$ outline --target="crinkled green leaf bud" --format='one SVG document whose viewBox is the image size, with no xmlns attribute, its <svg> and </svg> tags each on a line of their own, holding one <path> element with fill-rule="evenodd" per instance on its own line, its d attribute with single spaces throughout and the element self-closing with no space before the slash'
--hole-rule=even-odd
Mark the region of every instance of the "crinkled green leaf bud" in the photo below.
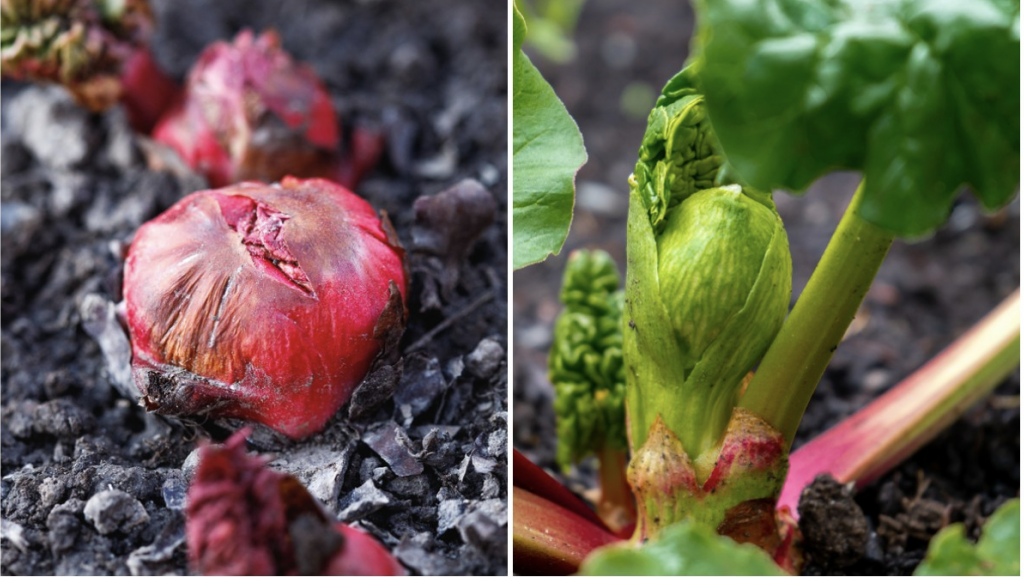
<svg viewBox="0 0 1024 577">
<path fill-rule="evenodd" d="M 769 195 L 732 183 L 707 116 L 703 96 L 693 89 L 692 76 L 686 69 L 669 82 L 650 117 L 634 176 L 630 180 L 630 208 L 627 236 L 627 269 L 623 342 L 627 380 L 627 408 L 634 459 L 641 452 L 656 421 L 675 437 L 693 468 L 697 484 L 703 484 L 715 467 L 745 375 L 759 362 L 782 325 L 790 302 L 792 265 L 785 231 Z"/>
<path fill-rule="evenodd" d="M 622 313 L 623 293 L 619 288 L 621 277 L 614 261 L 605 251 L 581 251 L 570 254 L 563 281 L 561 300 L 566 307 L 556 322 L 552 347 L 549 356 L 550 378 L 555 387 L 558 443 L 557 460 L 565 469 L 584 457 L 609 449 L 623 451 L 627 448 L 624 405 L 625 381 L 622 353 Z"/>
</svg>

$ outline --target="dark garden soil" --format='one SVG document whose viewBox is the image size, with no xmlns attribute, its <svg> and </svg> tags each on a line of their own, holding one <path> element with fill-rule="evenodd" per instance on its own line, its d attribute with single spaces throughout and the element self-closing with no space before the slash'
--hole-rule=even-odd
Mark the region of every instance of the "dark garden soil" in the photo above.
<svg viewBox="0 0 1024 577">
<path fill-rule="evenodd" d="M 634 3 L 611 0 L 588 0 L 576 31 L 578 56 L 570 65 L 555 65 L 535 55 L 533 59 L 579 123 L 590 158 L 577 177 L 578 197 L 570 237 L 560 256 L 515 273 L 514 290 L 513 445 L 550 472 L 556 472 L 552 388 L 547 379 L 546 356 L 554 321 L 560 309 L 558 291 L 566 257 L 574 248 L 595 247 L 609 251 L 622 267 L 625 257 L 626 179 L 633 168 L 646 121 L 645 115 L 627 113 L 634 105 L 622 96 L 627 87 L 648 86 L 653 96 L 685 60 L 694 17 L 689 7 L 669 0 Z M 970 327 L 1020 285 L 1019 200 L 996 214 L 985 214 L 967 194 L 955 205 L 949 222 L 931 238 L 915 243 L 895 242 L 856 320 L 819 386 L 799 430 L 796 446 L 829 428 L 907 376 Z M 843 521 L 864 511 L 868 541 L 859 552 L 824 546 L 808 551 L 806 574 L 910 574 L 919 562 L 932 535 L 951 522 L 966 522 L 969 536 L 977 537 L 979 525 L 1000 503 L 1019 494 L 1020 436 L 1019 375 L 1014 375 L 949 429 L 900 466 L 858 494 L 845 516 L 841 498 L 834 501 L 830 524 L 803 527 L 815 543 L 845 538 Z M 806 283 L 858 182 L 854 174 L 836 174 L 819 181 L 802 199 L 781 193 L 775 197 L 788 232 L 794 263 L 794 300 Z M 594 484 L 594 463 L 589 461 L 564 478 L 572 489 L 584 494 Z"/>
<path fill-rule="evenodd" d="M 359 124 L 384 130 L 388 139 L 385 160 L 355 189 L 375 206 L 388 212 L 410 256 L 409 325 L 401 344 L 404 359 L 393 397 L 365 416 L 350 421 L 344 408 L 323 433 L 300 443 L 265 442 L 251 449 L 276 455 L 272 466 L 297 475 L 333 514 L 374 534 L 414 574 L 503 574 L 507 573 L 506 150 L 507 10 L 503 4 L 442 0 L 421 2 L 217 1 L 153 0 L 159 28 L 153 49 L 158 62 L 180 80 L 206 43 L 233 37 L 242 27 L 278 29 L 288 52 L 314 65 L 331 92 L 344 129 Z M 3 83 L 2 180 L 2 527 L 0 545 L 3 574 L 188 574 L 183 507 L 198 444 L 207 435 L 223 440 L 226 430 L 208 425 L 206 431 L 148 414 L 118 393 L 110 377 L 124 366 L 108 366 L 100 347 L 83 327 L 83 303 L 119 300 L 121 255 L 138 226 L 206 182 L 193 174 L 152 169 L 144 142 L 131 133 L 120 110 L 92 116 L 70 102 L 61 90 Z M 473 222 L 443 223 L 416 219 L 412 202 L 422 195 L 435 195 L 470 177 L 493 195 L 496 211 Z M 117 519 L 141 503 L 149 520 L 128 531 Z M 465 231 L 480 223 L 486 228 L 477 240 L 465 238 Z M 107 489 L 122 491 L 117 498 L 96 498 Z"/>
</svg>

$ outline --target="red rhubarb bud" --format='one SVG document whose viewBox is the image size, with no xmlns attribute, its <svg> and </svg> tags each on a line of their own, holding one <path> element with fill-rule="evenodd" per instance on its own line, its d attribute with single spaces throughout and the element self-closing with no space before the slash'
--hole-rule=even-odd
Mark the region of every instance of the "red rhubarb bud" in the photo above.
<svg viewBox="0 0 1024 577">
<path fill-rule="evenodd" d="M 203 446 L 200 451 L 200 462 L 189 490 L 186 514 L 186 532 L 191 566 L 203 575 L 405 575 L 404 569 L 376 539 L 360 530 L 334 521 L 296 478 L 267 468 L 265 458 L 247 455 L 244 446 L 247 430 L 243 429 L 234 435 L 222 446 Z"/>
<path fill-rule="evenodd" d="M 288 177 L 276 186 L 249 182 L 222 189 L 193 193 L 138 230 L 126 261 L 124 287 L 127 320 L 132 343 L 134 379 L 147 409 L 168 415 L 235 418 L 259 422 L 294 439 L 319 431 L 348 399 L 384 349 L 395 346 L 405 326 L 403 252 L 386 218 L 383 223 L 367 202 L 336 184 L 319 179 L 301 180 Z"/>
<path fill-rule="evenodd" d="M 337 178 L 340 169 L 338 165 L 339 127 L 328 93 L 312 68 L 296 62 L 282 49 L 278 35 L 271 30 L 255 38 L 250 30 L 240 32 L 232 44 L 218 42 L 206 48 L 189 75 L 183 100 L 160 120 L 154 131 L 154 138 L 174 148 L 189 165 L 205 175 L 213 186 L 223 186 L 244 180 L 276 181 L 287 175 Z"/>
</svg>

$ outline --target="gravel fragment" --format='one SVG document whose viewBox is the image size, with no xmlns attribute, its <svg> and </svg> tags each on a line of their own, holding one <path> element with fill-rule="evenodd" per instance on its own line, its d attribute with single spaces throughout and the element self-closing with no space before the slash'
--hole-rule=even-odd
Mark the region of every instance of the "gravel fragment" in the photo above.
<svg viewBox="0 0 1024 577">
<path fill-rule="evenodd" d="M 48 539 L 51 549 L 55 555 L 67 550 L 74 545 L 82 526 L 80 518 L 86 505 L 84 501 L 77 499 L 72 499 L 53 508 L 46 519 L 46 526 L 49 530 Z"/>
<path fill-rule="evenodd" d="M 89 157 L 98 140 L 98 133 L 91 124 L 88 112 L 77 105 L 67 91 L 58 86 L 29 86 L 10 102 L 10 113 L 7 117 L 13 130 L 40 163 L 54 168 L 65 169 L 83 164 Z"/>
<path fill-rule="evenodd" d="M 116 531 L 127 531 L 149 522 L 149 516 L 145 509 L 140 502 L 126 492 L 118 490 L 108 490 L 96 494 L 86 502 L 84 510 L 85 518 L 90 521 L 100 534 L 107 535 Z"/>
<path fill-rule="evenodd" d="M 186 501 L 188 486 L 187 482 L 183 478 L 176 476 L 169 476 L 164 482 L 161 491 L 164 503 L 167 507 L 173 510 L 183 510 L 186 505 Z"/>
<path fill-rule="evenodd" d="M 399 476 L 406 476 L 417 475 L 423 472 L 423 464 L 410 453 L 409 446 L 411 442 L 406 432 L 393 421 L 388 421 L 380 425 L 373 427 L 363 434 L 363 441 L 385 460 L 395 474 Z"/>
<path fill-rule="evenodd" d="M 33 419 L 35 432 L 42 434 L 47 434 L 64 439 L 74 439 L 80 437 L 84 432 L 93 428 L 95 424 L 93 417 L 87 412 L 73 403 L 71 399 L 65 398 L 42 403 L 35 407 Z"/>
<path fill-rule="evenodd" d="M 867 520 L 863 512 L 854 500 L 852 488 L 843 486 L 828 474 L 821 474 L 801 494 L 798 509 L 800 515 L 799 526 L 805 536 L 804 547 L 807 555 L 819 564 L 849 567 L 865 556 L 869 533 Z"/>
<path fill-rule="evenodd" d="M 391 503 L 391 497 L 376 487 L 372 480 L 367 480 L 365 483 L 341 499 L 338 516 L 339 520 L 349 523 L 359 520 Z"/>
<path fill-rule="evenodd" d="M 394 554 L 402 563 L 424 575 L 453 575 L 458 573 L 458 564 L 454 561 L 431 551 L 434 547 L 434 537 L 429 533 L 422 532 L 411 535 L 405 535 L 395 549 Z"/>
<path fill-rule="evenodd" d="M 495 373 L 505 360 L 505 352 L 501 344 L 497 341 L 491 338 L 486 338 L 481 340 L 475 349 L 466 357 L 466 371 L 483 379 L 488 379 Z"/>
<path fill-rule="evenodd" d="M 23 526 L 17 523 L 0 518 L 0 539 L 7 540 L 10 542 L 22 552 L 27 552 L 29 544 L 25 536 L 25 532 Z"/>
<path fill-rule="evenodd" d="M 403 418 L 403 424 L 408 427 L 413 421 L 414 417 L 418 416 L 431 406 L 435 399 L 447 388 L 448 384 L 441 371 L 440 364 L 437 358 L 419 354 L 412 354 L 406 360 L 403 375 L 394 396 L 394 401 Z"/>
</svg>

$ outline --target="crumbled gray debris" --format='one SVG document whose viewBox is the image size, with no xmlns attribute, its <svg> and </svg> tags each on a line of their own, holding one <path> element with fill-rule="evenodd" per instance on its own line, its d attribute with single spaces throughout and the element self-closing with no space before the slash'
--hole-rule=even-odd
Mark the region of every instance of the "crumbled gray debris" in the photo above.
<svg viewBox="0 0 1024 577">
<path fill-rule="evenodd" d="M 48 538 L 50 546 L 55 555 L 67 550 L 74 545 L 82 525 L 81 518 L 86 503 L 80 499 L 72 499 L 62 504 L 52 508 L 46 520 L 46 526 L 49 531 Z"/>
<path fill-rule="evenodd" d="M 26 539 L 24 528 L 19 524 L 11 521 L 0 519 L 0 539 L 8 540 L 23 553 L 28 551 L 29 544 Z"/>
<path fill-rule="evenodd" d="M 108 490 L 96 494 L 86 502 L 84 510 L 85 518 L 90 521 L 100 534 L 106 535 L 118 531 L 127 531 L 149 522 L 149 516 L 142 504 L 129 494 L 119 490 Z"/>
<path fill-rule="evenodd" d="M 92 429 L 95 423 L 92 415 L 76 405 L 69 399 L 59 399 L 39 404 L 35 408 L 33 417 L 34 423 L 34 429 L 37 433 L 52 435 L 59 438 L 72 439 L 80 437 L 86 431 Z"/>
<path fill-rule="evenodd" d="M 413 419 L 421 414 L 432 405 L 437 396 L 444 392 L 448 384 L 441 372 L 440 364 L 437 358 L 415 353 L 406 358 L 403 376 L 395 393 L 394 401 L 403 423 L 407 427 L 412 423 Z"/>
<path fill-rule="evenodd" d="M 176 510 L 183 510 L 186 505 L 188 485 L 183 476 L 168 476 L 161 489 L 162 498 L 166 507 Z"/>
<path fill-rule="evenodd" d="M 101 138 L 93 124 L 90 114 L 75 103 L 73 99 L 65 89 L 55 86 L 31 86 L 15 96 L 10 103 L 9 114 L 5 115 L 14 133 L 19 136 L 27 148 L 39 162 L 57 168 L 67 169 L 83 164 Z"/>
<path fill-rule="evenodd" d="M 467 507 L 465 499 L 457 498 L 452 499 L 446 499 L 439 502 L 438 509 L 438 534 L 443 534 L 449 530 L 455 528 L 463 515 Z"/>
<path fill-rule="evenodd" d="M 352 522 L 361 519 L 391 503 L 391 499 L 388 494 L 382 491 L 375 486 L 372 479 L 368 479 L 364 484 L 348 494 L 342 497 L 338 517 L 342 522 Z"/>
<path fill-rule="evenodd" d="M 346 442 L 340 451 L 324 446 L 309 445 L 280 456 L 269 463 L 270 467 L 289 473 L 297 477 L 311 494 L 333 511 L 337 504 L 346 471 L 355 445 L 354 442 Z"/>
<path fill-rule="evenodd" d="M 178 515 L 177 520 L 165 525 L 164 529 L 154 542 L 139 548 L 130 553 L 126 562 L 128 568 L 132 575 L 160 575 L 167 574 L 173 571 L 175 567 L 173 562 L 175 555 L 183 553 L 185 548 L 185 532 L 184 519 Z"/>
<path fill-rule="evenodd" d="M 426 532 L 405 535 L 394 551 L 395 556 L 404 564 L 425 575 L 456 575 L 459 566 L 457 562 L 442 555 L 431 551 L 434 547 L 435 541 L 432 535 Z"/>
<path fill-rule="evenodd" d="M 363 441 L 385 460 L 395 474 L 399 476 L 406 476 L 417 475 L 423 472 L 423 464 L 415 458 L 409 449 L 410 441 L 407 433 L 393 421 L 389 421 L 372 427 L 363 434 Z"/>
</svg>

